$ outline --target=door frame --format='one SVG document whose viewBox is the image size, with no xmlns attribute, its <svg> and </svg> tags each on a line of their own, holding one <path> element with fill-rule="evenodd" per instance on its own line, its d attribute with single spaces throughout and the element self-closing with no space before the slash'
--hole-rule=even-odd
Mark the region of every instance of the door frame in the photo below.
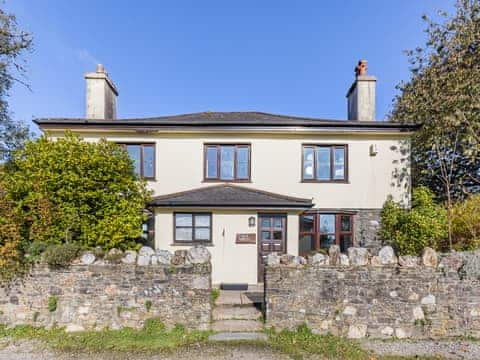
<svg viewBox="0 0 480 360">
<path fill-rule="evenodd" d="M 288 234 L 288 213 L 283 212 L 275 213 L 257 213 L 257 237 L 258 241 L 257 242 L 257 283 L 264 283 L 264 273 L 261 272 L 262 263 L 261 254 L 261 217 L 282 217 L 284 220 L 284 233 L 283 246 L 283 250 L 281 254 L 287 254 Z"/>
</svg>

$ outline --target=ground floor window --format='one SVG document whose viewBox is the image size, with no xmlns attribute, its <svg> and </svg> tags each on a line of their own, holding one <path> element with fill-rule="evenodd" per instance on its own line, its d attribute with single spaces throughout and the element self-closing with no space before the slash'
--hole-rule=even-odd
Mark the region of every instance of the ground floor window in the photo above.
<svg viewBox="0 0 480 360">
<path fill-rule="evenodd" d="M 300 216 L 300 245 L 299 254 L 304 255 L 322 249 L 328 249 L 331 245 L 336 244 L 340 246 L 342 252 L 345 252 L 349 247 L 353 246 L 353 215 L 342 213 L 306 213 Z"/>
<path fill-rule="evenodd" d="M 211 242 L 211 213 L 174 213 L 174 242 L 179 243 L 202 243 Z"/>
</svg>

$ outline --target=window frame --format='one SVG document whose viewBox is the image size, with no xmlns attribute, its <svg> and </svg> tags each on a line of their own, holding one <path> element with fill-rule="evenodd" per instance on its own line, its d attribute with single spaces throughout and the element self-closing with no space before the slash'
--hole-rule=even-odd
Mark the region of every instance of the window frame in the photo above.
<svg viewBox="0 0 480 360">
<path fill-rule="evenodd" d="M 303 143 L 301 150 L 301 182 L 310 183 L 349 183 L 349 177 L 348 144 L 329 144 L 307 143 Z M 330 179 L 317 179 L 317 148 L 329 148 L 330 152 Z M 344 175 L 343 179 L 335 179 L 334 173 L 335 157 L 335 149 L 344 149 Z M 305 178 L 304 167 L 305 163 L 304 152 L 305 148 L 313 148 L 313 178 L 311 179 Z"/>
<path fill-rule="evenodd" d="M 355 213 L 347 211 L 307 211 L 299 215 L 299 254 L 300 252 L 300 239 L 305 235 L 309 235 L 313 236 L 314 249 L 311 251 L 318 251 L 323 248 L 321 248 L 321 241 L 320 239 L 321 235 L 327 235 L 332 233 L 322 233 L 319 228 L 320 220 L 320 216 L 325 215 L 335 215 L 335 244 L 341 247 L 341 235 L 347 235 L 351 236 L 351 246 L 354 246 L 355 242 L 355 234 L 354 229 L 355 223 Z M 302 231 L 302 216 L 313 216 L 313 231 Z M 350 231 L 341 231 L 341 220 L 342 216 L 348 216 L 350 219 L 350 224 L 351 226 Z"/>
<path fill-rule="evenodd" d="M 139 178 L 147 180 L 155 180 L 156 178 L 156 143 L 152 142 L 117 142 L 116 144 L 121 147 L 125 149 L 127 152 L 127 146 L 131 145 L 135 145 L 140 146 L 140 174 L 138 174 Z M 153 147 L 153 176 L 151 177 L 147 177 L 143 175 L 144 173 L 144 147 Z"/>
<path fill-rule="evenodd" d="M 213 218 L 211 212 L 194 212 L 181 211 L 173 213 L 173 243 L 176 245 L 182 245 L 201 244 L 205 244 L 207 245 L 212 244 L 212 235 L 213 223 L 212 225 Z M 192 226 L 181 226 L 177 228 L 192 228 L 192 240 L 188 241 L 177 240 L 176 233 L 177 226 L 176 225 L 176 218 L 177 214 L 187 214 L 192 216 Z M 197 228 L 210 228 L 209 229 L 209 240 L 199 240 L 195 239 L 195 230 L 197 227 L 195 225 L 195 215 L 208 215 L 210 220 L 210 226 L 208 227 L 201 226 Z"/>
<path fill-rule="evenodd" d="M 203 182 L 219 182 L 242 183 L 247 183 L 251 182 L 251 167 L 252 169 L 251 143 L 204 143 L 204 150 L 203 173 Z M 233 179 L 221 179 L 221 146 L 229 146 L 234 147 L 234 160 L 233 158 L 234 174 Z M 238 148 L 248 148 L 248 178 L 238 178 L 237 167 L 237 160 Z M 208 177 L 207 170 L 207 152 L 209 147 L 216 147 L 217 149 L 216 167 L 217 171 L 217 177 Z"/>
</svg>

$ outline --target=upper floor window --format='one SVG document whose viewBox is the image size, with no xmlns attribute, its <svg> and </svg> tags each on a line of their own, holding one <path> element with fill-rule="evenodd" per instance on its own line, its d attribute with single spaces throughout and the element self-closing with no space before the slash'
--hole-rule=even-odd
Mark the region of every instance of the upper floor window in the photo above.
<svg viewBox="0 0 480 360">
<path fill-rule="evenodd" d="M 347 145 L 304 145 L 302 151 L 302 181 L 325 182 L 347 182 L 348 162 Z"/>
<path fill-rule="evenodd" d="M 206 181 L 233 181 L 246 182 L 250 180 L 250 157 L 251 149 L 249 144 L 224 144 L 220 145 L 214 144 L 205 145 L 204 177 Z"/>
<path fill-rule="evenodd" d="M 133 160 L 135 173 L 140 177 L 146 179 L 155 179 L 155 145 L 150 143 L 151 144 L 128 143 L 118 144 L 126 149 L 131 159 Z"/>
</svg>

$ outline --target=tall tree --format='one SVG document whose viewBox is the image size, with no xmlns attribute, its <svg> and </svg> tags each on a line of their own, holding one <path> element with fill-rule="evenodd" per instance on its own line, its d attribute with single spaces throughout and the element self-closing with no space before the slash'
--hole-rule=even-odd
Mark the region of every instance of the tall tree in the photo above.
<svg viewBox="0 0 480 360">
<path fill-rule="evenodd" d="M 21 79 L 25 71 L 22 55 L 32 47 L 32 38 L 31 34 L 18 29 L 17 22 L 15 16 L 6 12 L 0 8 L 0 161 L 9 158 L 13 150 L 21 146 L 28 136 L 28 127 L 24 124 L 18 121 L 12 119 L 8 104 L 8 98 L 9 92 L 16 81 L 26 85 L 24 81 Z"/>
<path fill-rule="evenodd" d="M 411 79 L 398 85 L 400 92 L 394 101 L 394 108 L 391 114 L 391 121 L 422 124 L 422 126 L 412 138 L 412 172 L 414 185 L 426 185 L 434 191 L 439 199 L 446 200 L 449 209 L 454 199 L 461 199 L 472 193 L 480 191 L 480 0 L 457 0 L 455 14 L 451 16 L 443 12 L 439 13 L 441 21 L 434 21 L 425 16 L 427 40 L 426 45 L 407 52 L 411 66 Z"/>
</svg>

